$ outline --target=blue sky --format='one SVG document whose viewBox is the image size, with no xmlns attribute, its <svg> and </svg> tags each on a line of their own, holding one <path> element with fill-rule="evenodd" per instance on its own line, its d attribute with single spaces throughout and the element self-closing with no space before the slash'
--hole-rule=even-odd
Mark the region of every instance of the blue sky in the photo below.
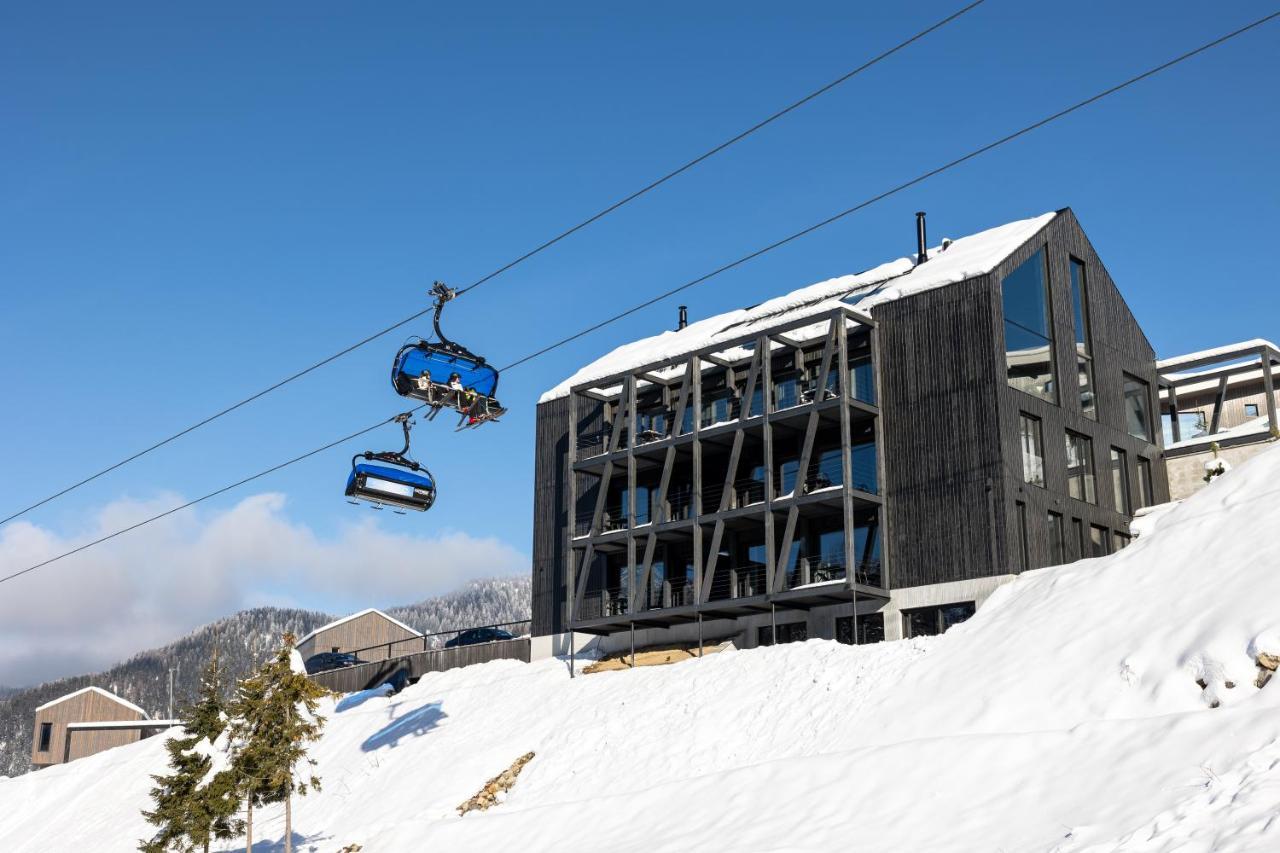
<svg viewBox="0 0 1280 853">
<path fill-rule="evenodd" d="M 166 4 L 9 4 L 0 15 L 0 184 L 0 377 L 8 399 L 0 429 L 7 465 L 0 517 L 422 307 L 433 278 L 463 285 L 963 4 L 924 0 L 911 4 L 495 4 L 462 8 L 443 4 L 225 3 L 197 9 Z M 597 318 L 712 268 L 1270 11 L 1268 3 L 1026 3 L 992 1 L 703 166 L 460 300 L 448 314 L 449 333 L 502 365 Z M 1280 185 L 1275 158 L 1280 25 L 1275 23 L 685 294 L 694 319 L 911 252 L 914 210 L 926 208 L 935 240 L 1071 205 L 1161 354 L 1274 334 L 1275 283 L 1261 259 L 1280 232 Z M 112 502 L 198 495 L 400 410 L 386 373 L 402 334 L 393 335 L 29 516 L 40 529 L 75 542 Z M 502 424 L 456 435 L 443 422 L 417 427 L 415 451 L 441 481 L 440 502 L 429 514 L 376 519 L 381 528 L 426 538 L 456 531 L 530 550 L 534 403 L 541 392 L 614 344 L 673 325 L 676 301 L 652 308 L 503 377 L 502 399 L 513 411 Z M 284 516 L 323 535 L 355 523 L 340 488 L 359 440 L 212 503 L 213 515 L 260 491 L 284 494 Z M 279 599 L 339 609 L 360 603 L 349 593 L 281 581 Z M 96 568 L 92 551 L 47 570 L 70 585 Z M 435 591 L 430 554 L 416 554 L 425 592 Z M 393 447 L 398 438 L 391 426 L 368 444 Z"/>
</svg>

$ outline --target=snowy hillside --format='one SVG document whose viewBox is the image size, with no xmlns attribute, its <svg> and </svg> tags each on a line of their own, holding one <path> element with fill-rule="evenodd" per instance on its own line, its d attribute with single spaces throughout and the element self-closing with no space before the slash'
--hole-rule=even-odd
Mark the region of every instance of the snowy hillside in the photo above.
<svg viewBox="0 0 1280 853">
<path fill-rule="evenodd" d="M 100 673 L 56 680 L 29 688 L 0 691 L 0 776 L 25 774 L 30 768 L 33 712 L 37 706 L 88 685 L 100 686 L 142 707 L 157 718 L 166 716 L 168 696 L 168 669 L 176 667 L 175 696 L 180 705 L 195 694 L 199 675 L 218 645 L 222 665 L 231 678 L 246 675 L 278 646 L 282 632 L 289 631 L 300 637 L 338 617 L 332 614 L 277 607 L 263 607 L 242 611 L 202 627 L 166 646 L 142 652 Z M 386 609 L 390 615 L 425 633 L 463 626 L 508 622 L 528 618 L 531 580 L 529 576 L 474 580 L 458 590 L 413 604 Z"/>
<path fill-rule="evenodd" d="M 295 840 L 303 850 L 336 851 L 353 842 L 367 851 L 595 851 L 776 850 L 1053 851 L 1280 851 L 1280 677 L 1259 690 L 1256 653 L 1280 653 L 1280 448 L 1273 447 L 1160 518 L 1154 529 L 1117 556 L 1028 573 L 998 593 L 973 619 L 938 638 L 853 648 L 822 641 L 716 655 L 670 666 L 587 675 L 570 682 L 563 662 L 497 662 L 427 677 L 398 696 L 358 694 L 328 703 L 329 729 L 315 751 L 325 790 L 294 805 Z M 163 743 L 157 739 L 0 783 L 0 850 L 129 850 L 149 831 L 138 810 L 147 803 L 148 775 L 163 767 Z M 454 808 L 529 750 L 535 752 L 504 804 L 459 818 Z M 256 837 L 278 844 L 283 824 L 272 810 Z"/>
</svg>

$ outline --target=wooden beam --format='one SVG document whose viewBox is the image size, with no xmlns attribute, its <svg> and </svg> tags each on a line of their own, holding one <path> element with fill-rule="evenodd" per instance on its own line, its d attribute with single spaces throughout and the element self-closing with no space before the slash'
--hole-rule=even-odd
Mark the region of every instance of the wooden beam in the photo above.
<svg viewBox="0 0 1280 853">
<path fill-rule="evenodd" d="M 1179 419 L 1177 389 L 1175 385 L 1171 385 L 1168 389 L 1167 397 L 1168 399 L 1168 405 L 1171 421 L 1172 438 L 1175 443 L 1181 441 L 1181 429 Z"/>
<path fill-rule="evenodd" d="M 656 549 L 657 537 L 655 533 L 650 532 L 647 537 L 642 565 L 641 577 L 632 594 L 629 613 L 633 614 L 640 611 L 640 591 L 643 590 L 647 594 L 650 581 L 653 560 Z M 645 610 L 649 609 L 646 602 Z"/>
<path fill-rule="evenodd" d="M 704 580 L 698 594 L 698 604 L 707 602 L 712 589 L 718 561 L 718 555 L 724 531 L 724 523 L 722 519 L 717 519 L 714 525 L 711 546 L 705 563 Z"/>
<path fill-rule="evenodd" d="M 782 582 L 785 577 L 789 553 L 793 540 L 799 513 L 798 505 L 793 504 L 789 509 L 781 547 L 775 562 L 775 577 L 770 579 L 769 592 L 777 592 L 782 590 Z"/>
<path fill-rule="evenodd" d="M 1260 352 L 1262 363 L 1264 391 L 1266 395 L 1267 413 L 1270 432 L 1275 437 L 1278 433 L 1277 412 L 1274 383 L 1271 359 L 1269 348 L 1263 348 Z"/>
<path fill-rule="evenodd" d="M 1221 416 L 1224 408 L 1228 382 L 1228 376 L 1223 376 L 1220 381 L 1219 386 L 1215 397 L 1210 434 L 1217 434 L 1219 430 L 1221 420 Z"/>
</svg>

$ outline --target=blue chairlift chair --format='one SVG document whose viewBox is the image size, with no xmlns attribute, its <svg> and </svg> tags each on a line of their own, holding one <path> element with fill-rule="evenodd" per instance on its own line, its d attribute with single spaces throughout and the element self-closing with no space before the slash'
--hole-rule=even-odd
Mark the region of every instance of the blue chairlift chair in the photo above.
<svg viewBox="0 0 1280 853">
<path fill-rule="evenodd" d="M 436 495 L 435 479 L 428 470 L 408 457 L 409 447 L 409 431 L 412 425 L 409 412 L 397 416 L 395 420 L 403 426 L 405 441 L 404 449 L 399 452 L 365 452 L 352 457 L 352 470 L 348 478 L 345 491 L 350 503 L 355 504 L 361 500 L 369 502 L 374 510 L 389 506 L 400 515 L 403 509 L 425 511 L 433 505 Z"/>
<path fill-rule="evenodd" d="M 433 419 L 445 407 L 460 413 L 457 429 L 474 428 L 488 421 L 496 420 L 506 411 L 496 399 L 499 373 L 481 357 L 445 337 L 440 329 L 440 318 L 444 305 L 455 296 L 455 292 L 440 282 L 435 282 L 432 292 L 435 297 L 434 330 L 438 341 L 433 342 L 415 338 L 406 343 L 396 355 L 391 373 L 392 384 L 398 394 L 425 402 L 430 409 L 429 419 Z"/>
</svg>

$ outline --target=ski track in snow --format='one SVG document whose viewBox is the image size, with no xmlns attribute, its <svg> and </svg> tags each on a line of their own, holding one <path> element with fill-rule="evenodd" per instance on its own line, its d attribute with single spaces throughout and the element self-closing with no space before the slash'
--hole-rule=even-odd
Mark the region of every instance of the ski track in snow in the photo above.
<svg viewBox="0 0 1280 853">
<path fill-rule="evenodd" d="M 1119 554 L 1026 573 L 999 591 L 975 617 L 941 637 L 853 648 L 821 640 L 749 651 L 730 651 L 672 665 L 568 678 L 564 661 L 498 662 L 428 676 L 396 697 L 370 691 L 326 703 L 328 729 L 314 750 L 324 791 L 294 800 L 295 849 L 320 853 L 358 842 L 367 851 L 712 851 L 1044 851 L 1050 853 L 1280 850 L 1280 676 L 1262 691 L 1254 687 L 1257 651 L 1280 652 L 1279 447 L 1236 468 L 1187 501 L 1158 514 L 1158 524 Z M 0 851 L 128 851 L 151 832 L 139 811 L 149 803 L 150 774 L 164 771 L 163 738 L 157 738 L 0 783 Z M 502 805 L 458 818 L 456 807 L 528 750 L 536 753 Z M 282 810 L 270 807 L 254 814 L 258 851 L 282 849 Z M 216 850 L 244 849 L 231 841 Z"/>
</svg>

